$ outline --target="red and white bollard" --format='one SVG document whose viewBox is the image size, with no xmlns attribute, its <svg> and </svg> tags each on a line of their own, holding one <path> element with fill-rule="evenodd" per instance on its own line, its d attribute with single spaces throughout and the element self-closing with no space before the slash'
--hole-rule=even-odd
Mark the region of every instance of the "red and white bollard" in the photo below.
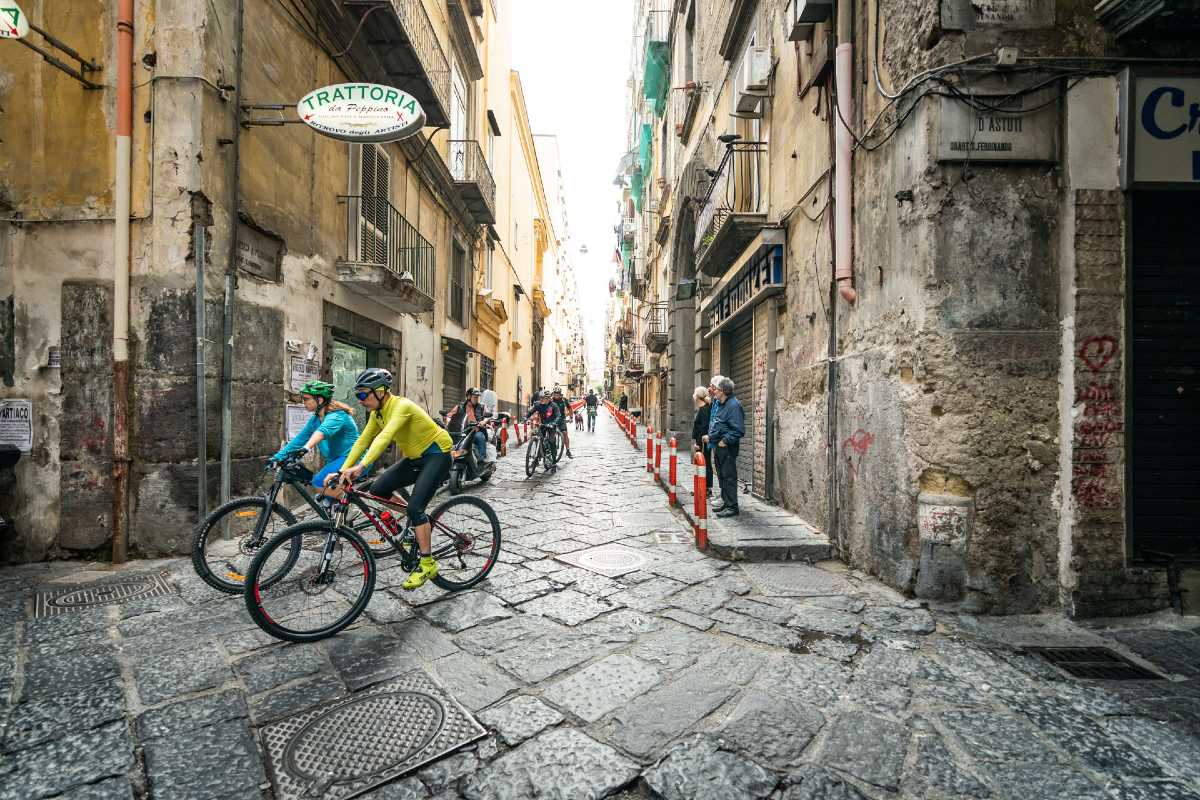
<svg viewBox="0 0 1200 800">
<path fill-rule="evenodd" d="M 694 495 L 696 523 L 695 528 L 697 549 L 706 550 L 708 546 L 707 505 L 707 492 L 705 472 L 705 459 L 703 453 L 695 453 L 694 465 L 696 470 L 695 474 Z"/>
<path fill-rule="evenodd" d="M 646 471 L 653 474 L 653 459 L 654 433 L 652 425 L 647 425 L 646 432 Z"/>
<path fill-rule="evenodd" d="M 668 500 L 669 506 L 673 506 L 677 504 L 677 443 L 676 439 L 673 435 L 669 441 L 669 479 Z"/>
<path fill-rule="evenodd" d="M 507 455 L 507 443 L 509 436 L 507 422 L 500 429 L 498 437 L 498 457 L 503 457 Z"/>
<path fill-rule="evenodd" d="M 663 436 L 662 431 L 657 431 L 655 440 L 654 478 L 657 482 L 661 482 L 662 447 L 663 443 Z"/>
</svg>

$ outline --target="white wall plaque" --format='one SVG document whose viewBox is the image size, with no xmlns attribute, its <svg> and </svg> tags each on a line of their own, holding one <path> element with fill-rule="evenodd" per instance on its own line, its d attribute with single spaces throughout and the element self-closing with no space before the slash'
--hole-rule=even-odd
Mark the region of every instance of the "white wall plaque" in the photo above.
<svg viewBox="0 0 1200 800">
<path fill-rule="evenodd" d="M 0 444 L 14 445 L 22 452 L 29 452 L 32 447 L 32 404 L 30 400 L 16 399 L 0 400 Z"/>
<path fill-rule="evenodd" d="M 938 161 L 1053 162 L 1058 161 L 1059 111 L 1058 88 L 1051 88 L 1012 98 L 1011 93 L 971 94 L 984 108 L 975 108 L 956 98 L 939 96 Z"/>
<path fill-rule="evenodd" d="M 941 25 L 943 29 L 958 30 L 972 30 L 982 28 L 1030 29 L 1052 28 L 1055 23 L 1055 0 L 941 0 Z"/>
</svg>

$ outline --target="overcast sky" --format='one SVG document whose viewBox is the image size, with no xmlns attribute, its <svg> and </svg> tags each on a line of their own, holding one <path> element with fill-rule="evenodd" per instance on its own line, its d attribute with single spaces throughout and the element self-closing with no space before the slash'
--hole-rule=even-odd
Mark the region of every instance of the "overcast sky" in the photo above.
<svg viewBox="0 0 1200 800">
<path fill-rule="evenodd" d="M 603 327 L 608 297 L 607 284 L 616 271 L 613 260 L 618 189 L 612 184 L 625 146 L 627 81 L 630 59 L 633 0 L 513 0 L 513 63 L 522 80 L 534 133 L 558 136 L 568 216 L 589 354 L 589 367 L 596 375 L 603 367 Z M 587 255 L 579 253 L 580 246 L 587 246 Z"/>
</svg>

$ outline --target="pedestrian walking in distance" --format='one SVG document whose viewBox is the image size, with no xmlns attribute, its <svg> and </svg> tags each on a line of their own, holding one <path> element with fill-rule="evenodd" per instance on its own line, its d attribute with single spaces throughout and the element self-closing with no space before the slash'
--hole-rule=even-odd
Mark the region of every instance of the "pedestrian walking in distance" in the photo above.
<svg viewBox="0 0 1200 800">
<path fill-rule="evenodd" d="M 712 378 L 710 385 L 713 391 L 713 400 L 708 433 L 704 438 L 705 443 L 714 457 L 720 484 L 722 506 L 715 508 L 716 516 L 724 518 L 736 516 L 739 512 L 738 503 L 737 460 L 741 439 L 744 435 L 744 412 L 740 403 L 734 395 L 735 386 L 732 380 L 727 377 L 719 375 Z"/>
<path fill-rule="evenodd" d="M 693 397 L 696 408 L 692 431 L 693 447 L 695 452 L 702 453 L 705 461 L 706 473 L 706 487 L 708 496 L 711 496 L 714 476 L 714 466 L 710 453 L 703 443 L 709 427 L 712 408 L 709 391 L 705 387 L 701 386 L 695 389 Z"/>
</svg>

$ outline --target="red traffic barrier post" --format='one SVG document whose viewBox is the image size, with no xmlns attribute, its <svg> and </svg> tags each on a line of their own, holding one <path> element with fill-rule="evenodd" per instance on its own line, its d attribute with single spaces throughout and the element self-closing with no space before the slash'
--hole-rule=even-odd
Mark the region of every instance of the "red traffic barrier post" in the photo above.
<svg viewBox="0 0 1200 800">
<path fill-rule="evenodd" d="M 654 435 L 653 427 L 648 424 L 646 430 L 646 470 L 649 474 L 653 472 L 653 457 Z"/>
<path fill-rule="evenodd" d="M 696 468 L 696 486 L 695 490 L 696 506 L 696 546 L 702 551 L 708 549 L 707 494 L 705 471 L 705 462 L 703 453 L 697 453 L 695 462 Z"/>
<path fill-rule="evenodd" d="M 673 506 L 677 504 L 677 443 L 676 439 L 673 435 L 669 441 L 669 479 L 668 502 L 669 506 Z"/>
<path fill-rule="evenodd" d="M 499 432 L 498 439 L 499 446 L 498 451 L 498 457 L 503 457 L 507 455 L 508 425 L 506 422 L 501 428 Z"/>
<path fill-rule="evenodd" d="M 656 481 L 661 483 L 662 448 L 663 442 L 663 435 L 661 431 L 657 431 L 655 439 L 654 476 Z"/>
</svg>

